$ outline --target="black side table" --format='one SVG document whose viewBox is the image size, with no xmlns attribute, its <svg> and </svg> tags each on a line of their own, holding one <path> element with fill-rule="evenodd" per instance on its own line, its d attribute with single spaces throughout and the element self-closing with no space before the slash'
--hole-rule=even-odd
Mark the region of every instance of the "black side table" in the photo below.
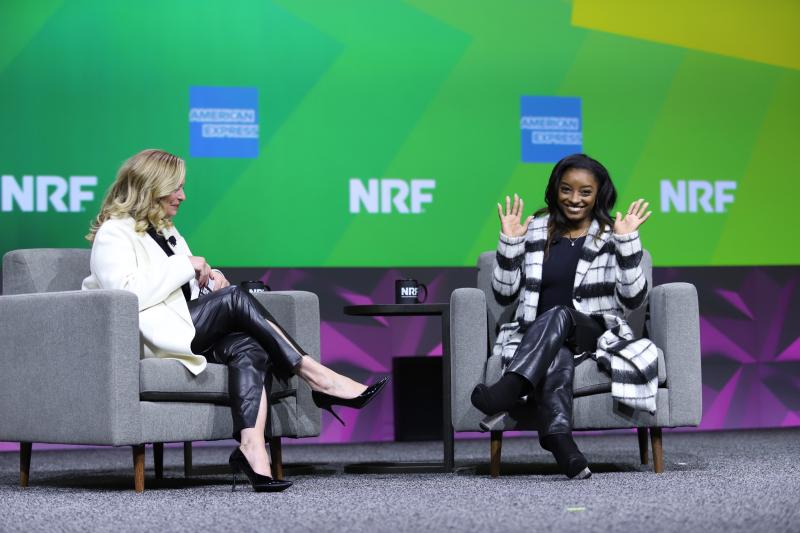
<svg viewBox="0 0 800 533">
<path fill-rule="evenodd" d="M 454 472 L 454 433 L 452 425 L 451 399 L 450 352 L 450 316 L 449 303 L 428 303 L 424 304 L 394 304 L 360 305 L 344 306 L 344 314 L 352 316 L 441 316 L 442 346 L 442 363 L 443 451 L 443 462 L 369 463 L 359 463 L 345 466 L 344 471 L 350 473 L 431 473 Z"/>
</svg>

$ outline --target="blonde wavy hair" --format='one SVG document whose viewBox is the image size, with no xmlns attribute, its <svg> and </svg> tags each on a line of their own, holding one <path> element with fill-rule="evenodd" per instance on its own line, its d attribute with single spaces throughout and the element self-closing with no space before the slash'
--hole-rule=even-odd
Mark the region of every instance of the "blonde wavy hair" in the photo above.
<svg viewBox="0 0 800 533">
<path fill-rule="evenodd" d="M 98 215 L 92 223 L 86 239 L 92 242 L 102 223 L 111 218 L 133 217 L 135 224 L 135 231 L 142 233 L 151 225 L 159 232 L 173 224 L 167 217 L 159 199 L 174 193 L 180 186 L 185 176 L 185 161 L 179 157 L 162 150 L 154 149 L 147 149 L 136 154 L 122 164 L 115 179 L 104 199 Z"/>
</svg>

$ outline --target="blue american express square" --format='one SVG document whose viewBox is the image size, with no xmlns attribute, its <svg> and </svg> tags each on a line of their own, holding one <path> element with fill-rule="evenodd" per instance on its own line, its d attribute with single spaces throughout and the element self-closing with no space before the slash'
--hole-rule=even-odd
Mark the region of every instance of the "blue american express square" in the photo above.
<svg viewBox="0 0 800 533">
<path fill-rule="evenodd" d="M 259 154 L 259 133 L 258 90 L 254 88 L 192 86 L 190 90 L 189 130 L 190 134 L 190 157 L 229 158 L 256 158 Z"/>
<path fill-rule="evenodd" d="M 553 163 L 570 154 L 582 152 L 582 132 L 581 99 L 577 97 L 537 96 L 521 96 L 520 108 L 521 157 L 523 162 L 538 163 Z"/>
</svg>

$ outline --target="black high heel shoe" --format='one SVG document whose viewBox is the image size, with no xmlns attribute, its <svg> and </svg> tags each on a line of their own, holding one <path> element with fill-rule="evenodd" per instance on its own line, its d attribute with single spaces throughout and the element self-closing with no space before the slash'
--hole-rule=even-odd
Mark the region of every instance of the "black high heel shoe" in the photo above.
<svg viewBox="0 0 800 533">
<path fill-rule="evenodd" d="M 580 452 L 570 433 L 561 433 L 541 437 L 540 443 L 544 449 L 548 450 L 553 454 L 560 469 L 570 479 L 588 479 L 592 474 L 585 456 Z"/>
<path fill-rule="evenodd" d="M 363 393 L 356 397 L 351 399 L 346 399 L 333 396 L 326 393 L 316 391 L 312 391 L 312 398 L 316 406 L 320 408 L 329 411 L 344 427 L 345 423 L 333 410 L 331 406 L 340 405 L 357 409 L 361 409 L 371 401 L 382 389 L 389 379 L 385 377 L 374 384 L 369 386 Z"/>
<path fill-rule="evenodd" d="M 237 447 L 231 454 L 229 460 L 229 464 L 232 469 L 233 482 L 232 493 L 236 489 L 236 477 L 237 473 L 242 472 L 247 476 L 255 492 L 279 492 L 284 490 L 292 485 L 292 481 L 280 480 L 276 480 L 269 476 L 265 476 L 255 473 L 241 450 Z"/>
</svg>

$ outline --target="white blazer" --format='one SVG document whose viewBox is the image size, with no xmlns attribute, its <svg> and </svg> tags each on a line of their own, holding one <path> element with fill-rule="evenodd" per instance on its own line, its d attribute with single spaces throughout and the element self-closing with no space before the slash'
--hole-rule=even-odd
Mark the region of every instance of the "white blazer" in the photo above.
<svg viewBox="0 0 800 533">
<path fill-rule="evenodd" d="M 195 279 L 195 273 L 188 256 L 192 255 L 187 244 L 174 226 L 163 231 L 166 237 L 174 236 L 178 242 L 174 245 L 175 255 L 168 257 L 160 246 L 147 233 L 137 234 L 134 229 L 135 223 L 131 217 L 106 220 L 96 233 L 91 252 L 90 267 L 91 275 L 82 281 L 82 289 L 119 289 L 131 291 L 139 298 L 139 326 L 142 344 L 142 357 L 157 357 L 177 360 L 195 375 L 201 373 L 207 365 L 204 357 L 191 353 L 191 343 L 196 332 L 181 287 L 184 283 L 190 282 L 192 300 L 198 296 L 200 290 Z"/>
</svg>

